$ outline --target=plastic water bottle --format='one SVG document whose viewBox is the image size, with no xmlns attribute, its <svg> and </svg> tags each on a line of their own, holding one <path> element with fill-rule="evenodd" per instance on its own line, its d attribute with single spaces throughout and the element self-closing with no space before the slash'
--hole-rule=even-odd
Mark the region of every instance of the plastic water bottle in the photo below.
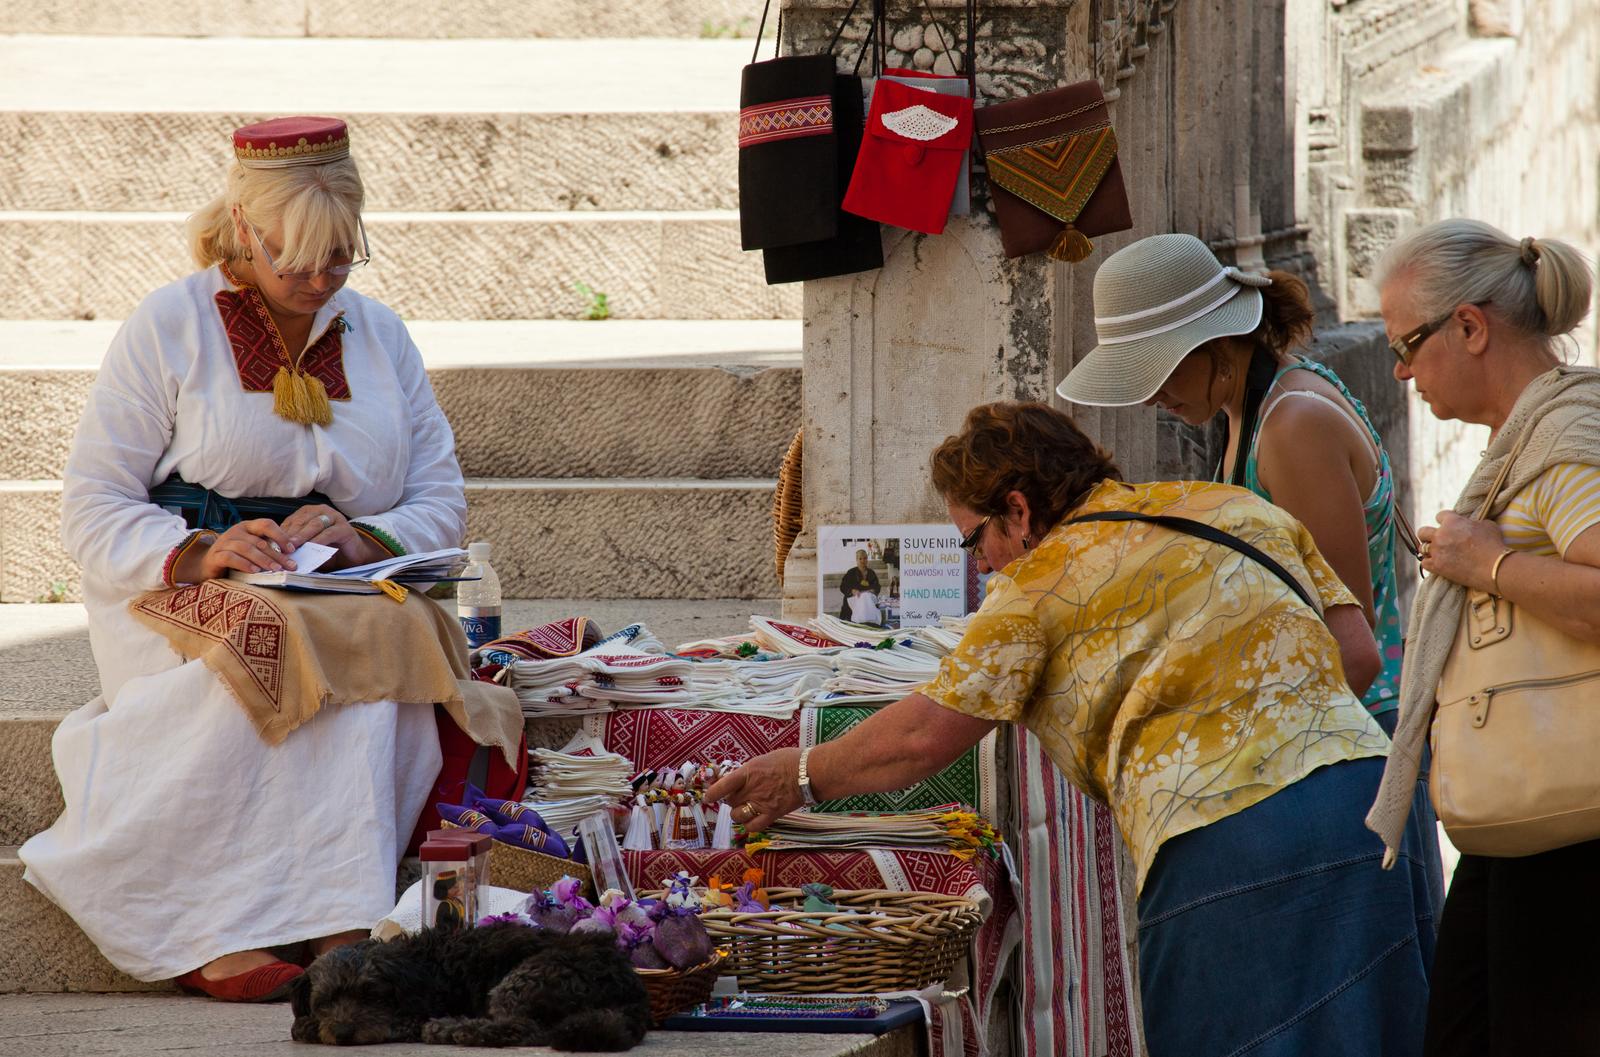
<svg viewBox="0 0 1600 1057">
<path fill-rule="evenodd" d="M 491 545 L 487 541 L 472 542 L 468 549 L 469 562 L 462 576 L 479 578 L 462 580 L 457 586 L 457 601 L 458 615 L 470 647 L 475 649 L 501 636 L 501 617 L 502 597 L 500 581 L 490 562 Z"/>
</svg>

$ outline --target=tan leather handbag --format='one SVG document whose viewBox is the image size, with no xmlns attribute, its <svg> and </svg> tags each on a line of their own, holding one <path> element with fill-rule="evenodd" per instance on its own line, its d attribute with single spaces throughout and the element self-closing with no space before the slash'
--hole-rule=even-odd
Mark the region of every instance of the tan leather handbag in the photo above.
<svg viewBox="0 0 1600 1057">
<path fill-rule="evenodd" d="M 1453 648 L 1441 677 L 1431 729 L 1432 761 L 1429 783 L 1433 805 L 1450 838 L 1461 852 L 1487 856 L 1524 856 L 1600 837 L 1600 645 L 1579 641 L 1496 595 L 1470 590 Z M 1475 516 L 1484 519 L 1528 437 L 1525 432 Z"/>
</svg>

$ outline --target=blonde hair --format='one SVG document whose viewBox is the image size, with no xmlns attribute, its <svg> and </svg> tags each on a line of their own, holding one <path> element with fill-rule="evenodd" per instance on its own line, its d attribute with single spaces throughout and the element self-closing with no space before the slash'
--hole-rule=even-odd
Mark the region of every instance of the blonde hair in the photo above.
<svg viewBox="0 0 1600 1057">
<path fill-rule="evenodd" d="M 283 241 L 282 254 L 273 258 L 277 269 L 284 272 L 309 271 L 325 267 L 336 254 L 359 250 L 361 243 L 358 224 L 364 198 L 364 187 L 353 157 L 329 162 L 272 169 L 247 168 L 234 161 L 227 173 L 225 192 L 188 218 L 186 235 L 192 257 L 200 268 L 245 258 L 247 246 L 240 244 L 232 215 L 235 206 L 260 234 L 276 229 Z"/>
<path fill-rule="evenodd" d="M 1589 312 L 1593 278 L 1590 263 L 1567 242 L 1529 237 L 1518 241 L 1492 225 L 1476 220 L 1456 218 L 1434 222 L 1400 239 L 1381 259 L 1378 276 L 1380 287 L 1403 272 L 1410 277 L 1413 306 L 1422 317 L 1432 319 L 1463 303 L 1490 304 L 1511 327 L 1524 333 L 1552 338 L 1571 332 Z"/>
</svg>

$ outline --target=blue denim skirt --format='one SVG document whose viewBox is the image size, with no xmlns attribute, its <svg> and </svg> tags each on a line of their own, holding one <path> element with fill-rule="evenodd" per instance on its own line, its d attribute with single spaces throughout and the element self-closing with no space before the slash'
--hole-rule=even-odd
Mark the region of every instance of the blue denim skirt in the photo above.
<svg viewBox="0 0 1600 1057">
<path fill-rule="evenodd" d="M 1424 745 L 1424 754 L 1407 824 L 1406 838 L 1415 859 L 1424 869 L 1432 914 L 1436 929 L 1442 918 L 1446 894 L 1437 817 L 1431 802 L 1428 785 L 1431 753 L 1428 747 Z M 1398 721 L 1398 710 L 1391 710 L 1373 717 L 1392 741 Z"/>
<path fill-rule="evenodd" d="M 1383 843 L 1362 822 L 1374 798 L 1384 761 L 1376 757 L 1326 766 L 1236 815 L 1164 842 L 1157 854 L 1139 900 L 1139 965 L 1147 1046 L 1151 1057 L 1412 1057 L 1421 1054 L 1435 931 L 1426 866 L 1406 843 L 1394 869 L 1382 870 Z"/>
</svg>

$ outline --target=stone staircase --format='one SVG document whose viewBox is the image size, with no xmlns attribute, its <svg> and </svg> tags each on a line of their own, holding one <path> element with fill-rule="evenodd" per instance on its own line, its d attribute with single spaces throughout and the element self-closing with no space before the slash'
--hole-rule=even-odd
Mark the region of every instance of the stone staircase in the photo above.
<svg viewBox="0 0 1600 1057">
<path fill-rule="evenodd" d="M 350 285 L 391 305 L 407 320 L 452 425 L 469 491 L 469 536 L 492 540 L 507 598 L 513 625 L 584 611 L 611 623 L 642 616 L 669 642 L 732 630 L 751 612 L 776 612 L 769 511 L 774 475 L 799 419 L 800 289 L 765 287 L 759 258 L 738 249 L 735 183 L 737 81 L 751 41 L 725 38 L 748 12 L 729 0 L 597 0 L 574 22 L 574 4 L 467 1 L 442 9 L 410 0 L 253 0 L 226 11 L 192 0 L 123 4 L 47 0 L 0 9 L 0 206 L 0 563 L 0 603 L 66 602 L 0 606 L 0 992 L 147 989 L 110 968 L 70 921 L 23 883 L 14 847 L 60 812 L 48 742 L 61 717 L 98 691 L 73 566 L 57 541 L 61 467 L 90 382 L 118 322 L 147 292 L 189 270 L 180 233 L 183 217 L 219 190 L 232 126 L 288 112 L 346 116 L 369 192 L 367 222 L 375 259 Z M 578 282 L 606 294 L 611 319 L 589 322 Z"/>
</svg>

